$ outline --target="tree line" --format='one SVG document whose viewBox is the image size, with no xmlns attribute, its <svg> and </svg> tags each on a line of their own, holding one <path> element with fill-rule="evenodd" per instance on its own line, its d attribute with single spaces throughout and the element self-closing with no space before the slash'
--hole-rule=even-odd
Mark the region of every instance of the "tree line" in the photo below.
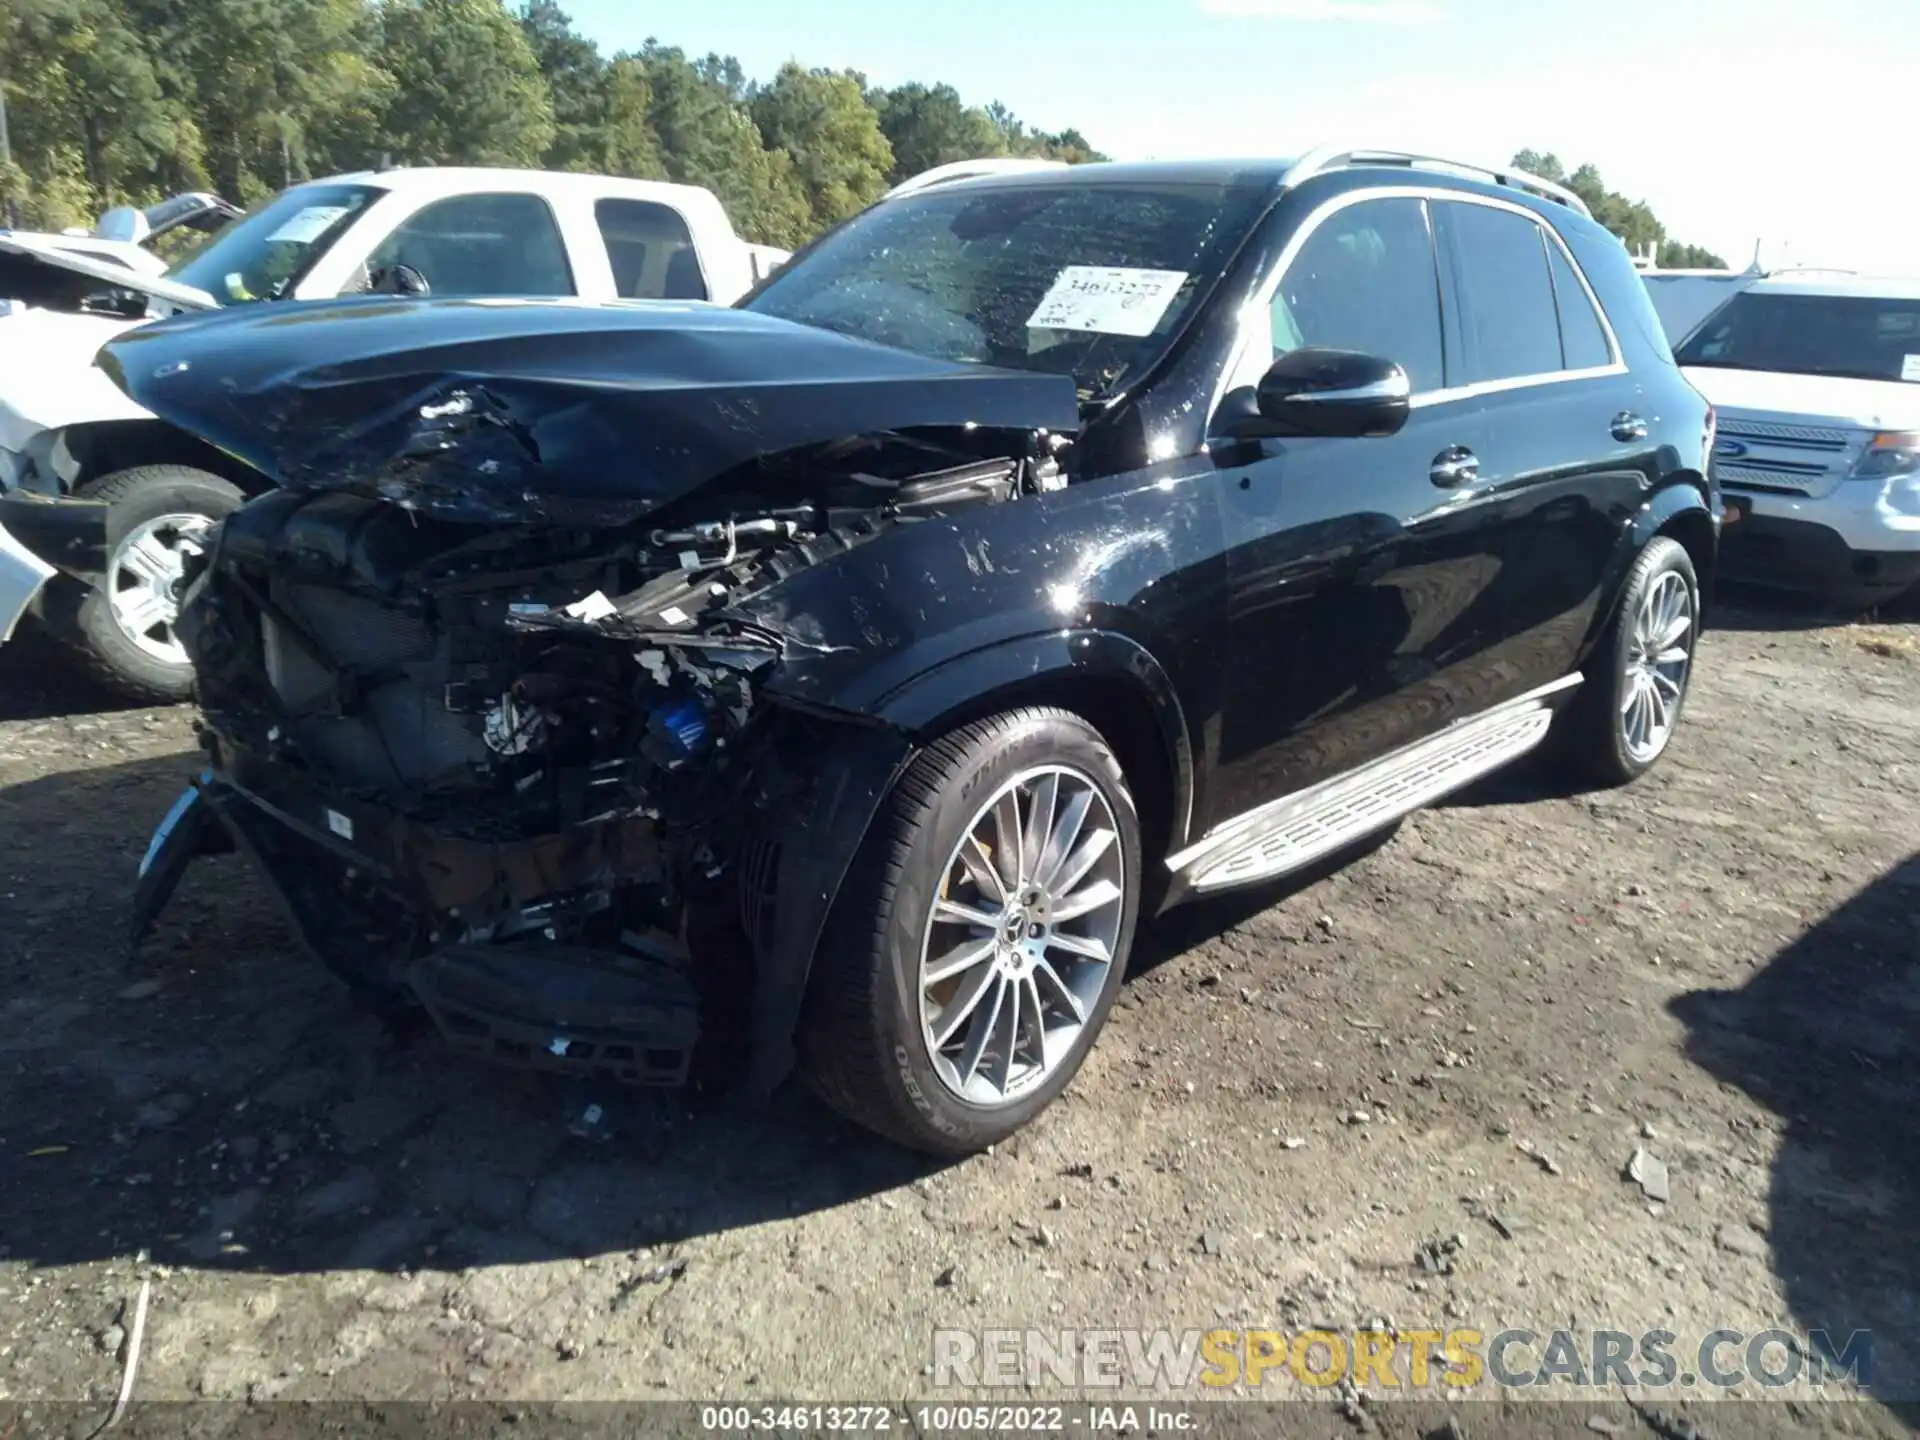
<svg viewBox="0 0 1920 1440">
<path fill-rule="evenodd" d="M 1512 158 L 1513 166 L 1569 188 L 1587 203 L 1595 219 L 1621 238 L 1636 256 L 1652 250 L 1657 265 L 1667 268 L 1724 268 L 1726 263 L 1719 255 L 1702 247 L 1673 240 L 1645 202 L 1630 200 L 1624 195 L 1606 188 L 1595 165 L 1582 164 L 1569 173 L 1554 153 L 1523 149 Z"/>
<path fill-rule="evenodd" d="M 743 236 L 790 248 L 868 204 L 894 182 L 950 160 L 995 155 L 1102 160 L 1081 132 L 1032 129 L 1000 102 L 974 106 L 946 83 L 873 86 L 858 71 L 786 64 L 769 80 L 752 80 L 731 56 L 695 56 L 655 40 L 608 56 L 552 0 L 303 0 L 0 0 L 0 222 L 37 230 L 89 224 L 109 204 L 146 204 L 175 192 L 210 188 L 246 206 L 297 180 L 391 163 L 528 166 L 667 179 L 705 186 L 719 195 Z M 1523 150 L 1514 163 L 1570 185 L 1629 246 L 1657 245 L 1661 264 L 1710 265 L 1718 257 L 1671 240 L 1647 206 L 1606 190 L 1592 165 L 1567 175 L 1556 157 Z"/>
<path fill-rule="evenodd" d="M 896 180 L 949 160 L 989 154 L 1104 159 L 1073 129 L 1054 134 L 1029 127 L 1001 104 L 970 105 L 948 84 L 872 87 L 859 72 L 788 64 L 769 80 L 752 81 L 732 57 L 696 57 L 654 40 L 610 56 L 576 30 L 557 0 L 530 0 L 511 11 L 501 0 L 0 0 L 0 96 L 7 122 L 0 143 L 0 212 L 19 227 L 50 229 L 86 223 L 110 203 L 146 203 L 183 190 L 211 189 L 248 206 L 294 180 L 393 163 L 528 166 L 678 180 L 714 189 L 747 237 L 789 248 L 868 204 Z"/>
</svg>

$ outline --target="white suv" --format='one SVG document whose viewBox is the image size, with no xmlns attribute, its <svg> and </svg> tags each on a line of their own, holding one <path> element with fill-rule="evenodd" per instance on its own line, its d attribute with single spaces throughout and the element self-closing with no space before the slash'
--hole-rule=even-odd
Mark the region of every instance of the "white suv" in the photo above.
<svg viewBox="0 0 1920 1440">
<path fill-rule="evenodd" d="M 1688 378 L 1718 410 L 1718 436 L 1712 464 L 1730 511 L 1721 551 L 1721 575 L 1821 593 L 1851 604 L 1878 604 L 1920 583 L 1920 279 L 1807 277 L 1761 279 L 1713 313 L 1675 352 Z"/>
</svg>

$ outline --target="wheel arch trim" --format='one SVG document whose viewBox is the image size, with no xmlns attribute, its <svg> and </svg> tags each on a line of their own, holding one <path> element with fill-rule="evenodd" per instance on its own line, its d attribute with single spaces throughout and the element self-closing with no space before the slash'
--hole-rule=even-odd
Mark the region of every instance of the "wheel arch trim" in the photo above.
<svg viewBox="0 0 1920 1440">
<path fill-rule="evenodd" d="M 1051 696 L 1050 702 L 1074 709 L 1068 690 L 1076 681 L 1114 686 L 1140 704 L 1151 718 L 1170 792 L 1167 834 L 1156 838 L 1170 851 L 1190 837 L 1196 784 L 1193 743 L 1185 711 L 1170 677 L 1152 653 L 1132 637 L 1111 630 L 1063 629 L 1016 637 L 958 655 L 919 674 L 880 697 L 873 707 L 874 717 L 916 737 L 939 733 L 982 714 L 1036 702 L 1036 693 Z"/>
<path fill-rule="evenodd" d="M 1675 472 L 1649 495 L 1628 520 L 1603 576 L 1598 603 L 1581 646 L 1580 657 L 1583 665 L 1607 629 L 1618 606 L 1621 591 L 1632 568 L 1652 540 L 1663 535 L 1682 543 L 1694 564 L 1700 592 L 1700 610 L 1704 619 L 1717 553 L 1721 519 L 1716 496 L 1708 481 L 1693 472 Z M 1696 538 L 1703 528 L 1709 537 L 1705 570 L 1681 531 L 1691 531 Z"/>
</svg>

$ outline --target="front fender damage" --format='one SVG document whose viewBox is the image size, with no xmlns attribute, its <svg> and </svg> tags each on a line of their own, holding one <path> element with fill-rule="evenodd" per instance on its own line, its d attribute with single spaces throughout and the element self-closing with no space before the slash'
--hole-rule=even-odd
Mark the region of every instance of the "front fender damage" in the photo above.
<svg viewBox="0 0 1920 1440">
<path fill-rule="evenodd" d="M 1057 486 L 1059 446 L 1038 430 L 1011 437 L 956 428 L 944 435 L 864 436 L 764 460 L 699 494 L 625 525 L 454 520 L 355 489 L 286 488 L 257 499 L 223 523 L 188 577 L 179 629 L 198 676 L 209 768 L 157 839 L 134 895 L 133 940 L 140 945 L 194 858 L 231 848 L 268 879 L 307 950 L 381 1007 L 423 1009 L 453 1049 L 532 1068 L 648 1085 L 703 1083 L 702 1055 L 724 1058 L 743 1040 L 751 1057 L 725 1074 L 765 1098 L 791 1070 L 814 955 L 876 815 L 915 751 L 909 730 L 801 698 L 786 683 L 790 670 L 823 657 L 882 659 L 855 616 L 776 603 L 789 581 L 887 568 L 893 537 Z"/>
</svg>

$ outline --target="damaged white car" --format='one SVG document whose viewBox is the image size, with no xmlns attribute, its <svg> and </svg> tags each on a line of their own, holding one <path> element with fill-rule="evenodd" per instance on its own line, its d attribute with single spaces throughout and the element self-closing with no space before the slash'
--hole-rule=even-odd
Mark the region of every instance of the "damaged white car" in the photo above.
<svg viewBox="0 0 1920 1440">
<path fill-rule="evenodd" d="M 111 509 L 105 558 L 19 558 L 21 535 L 0 544 L 0 635 L 7 635 L 30 607 L 97 680 L 125 697 L 148 702 L 182 699 L 192 691 L 192 669 L 175 628 L 182 569 L 217 521 L 268 485 L 255 469 L 154 415 L 109 381 L 93 361 L 103 343 L 153 318 L 265 301 L 314 300 L 370 291 L 453 296 L 575 296 L 596 300 L 663 298 L 730 303 L 772 269 L 785 254 L 740 240 L 715 195 L 697 187 L 600 176 L 497 169 L 405 168 L 335 177 L 294 186 L 202 242 L 161 275 L 118 254 L 180 219 L 184 206 L 103 217 L 100 238 L 0 236 L 0 294 L 12 302 L 0 316 L 0 494 L 94 500 Z M 228 218 L 201 206 L 197 220 Z"/>
</svg>

